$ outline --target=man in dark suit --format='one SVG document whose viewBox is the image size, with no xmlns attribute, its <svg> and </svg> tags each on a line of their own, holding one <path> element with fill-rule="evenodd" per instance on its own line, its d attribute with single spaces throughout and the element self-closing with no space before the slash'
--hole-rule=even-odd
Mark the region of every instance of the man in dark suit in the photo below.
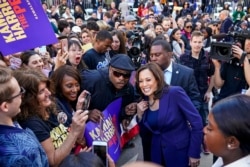
<svg viewBox="0 0 250 167">
<path fill-rule="evenodd" d="M 180 64 L 174 63 L 172 60 L 172 55 L 173 53 L 170 44 L 165 40 L 157 40 L 152 43 L 150 51 L 150 61 L 152 62 L 156 62 L 161 68 L 164 72 L 165 80 L 167 84 L 175 86 L 181 86 L 185 91 L 190 98 L 197 110 L 199 111 L 200 107 L 201 107 L 200 94 L 196 81 L 194 76 L 193 69 L 184 66 Z"/>
</svg>

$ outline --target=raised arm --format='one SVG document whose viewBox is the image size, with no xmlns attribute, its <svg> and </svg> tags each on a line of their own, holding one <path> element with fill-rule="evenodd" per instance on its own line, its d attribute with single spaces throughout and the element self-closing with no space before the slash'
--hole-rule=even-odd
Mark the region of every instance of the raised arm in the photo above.
<svg viewBox="0 0 250 167">
<path fill-rule="evenodd" d="M 212 61 L 214 65 L 215 69 L 214 76 L 214 86 L 218 89 L 222 87 L 224 83 L 224 81 L 221 77 L 220 71 L 221 69 L 221 64 L 218 60 L 212 59 Z"/>
<path fill-rule="evenodd" d="M 79 111 L 76 111 L 72 119 L 71 129 L 66 139 L 61 145 L 59 148 L 55 149 L 52 140 L 52 138 L 49 138 L 40 143 L 41 144 L 45 151 L 47 155 L 49 162 L 50 166 L 57 166 L 62 162 L 65 157 L 69 155 L 79 135 L 82 134 L 85 128 L 85 123 L 88 117 L 88 111 L 83 112 L 82 110 L 77 110 Z"/>
</svg>

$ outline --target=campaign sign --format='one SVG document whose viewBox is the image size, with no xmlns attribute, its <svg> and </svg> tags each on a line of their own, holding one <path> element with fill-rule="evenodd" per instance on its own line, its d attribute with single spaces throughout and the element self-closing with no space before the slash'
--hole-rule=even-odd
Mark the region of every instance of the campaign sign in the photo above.
<svg viewBox="0 0 250 167">
<path fill-rule="evenodd" d="M 0 50 L 3 55 L 6 55 L 35 48 L 36 47 L 49 44 L 56 43 L 57 39 L 46 15 L 39 0 L 0 0 Z"/>
<path fill-rule="evenodd" d="M 119 126 L 119 122 L 118 118 L 121 106 L 122 99 L 120 98 L 108 105 L 108 107 L 102 112 L 104 116 L 100 123 L 96 123 L 89 121 L 86 125 L 85 132 L 84 136 L 85 136 L 87 146 L 92 146 L 92 142 L 95 141 L 104 141 L 108 143 L 108 152 L 114 161 L 115 162 L 118 160 L 121 152 L 120 141 L 120 134 L 118 131 Z"/>
</svg>

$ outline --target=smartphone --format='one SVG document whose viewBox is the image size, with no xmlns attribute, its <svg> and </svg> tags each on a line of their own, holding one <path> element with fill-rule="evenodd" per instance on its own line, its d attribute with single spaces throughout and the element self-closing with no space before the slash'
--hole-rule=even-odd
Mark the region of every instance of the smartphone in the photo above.
<svg viewBox="0 0 250 167">
<path fill-rule="evenodd" d="M 98 156 L 102 161 L 105 166 L 106 167 L 108 167 L 108 162 L 107 155 L 108 151 L 107 142 L 101 141 L 93 141 L 92 146 L 92 152 Z"/>
<path fill-rule="evenodd" d="M 91 98 L 91 94 L 89 93 L 88 92 L 83 103 L 82 110 L 83 108 L 83 111 L 87 110 L 89 107 L 90 102 Z"/>
<path fill-rule="evenodd" d="M 46 46 L 45 45 L 40 47 L 39 48 L 39 53 L 43 56 L 46 54 L 47 50 L 46 51 Z"/>
<path fill-rule="evenodd" d="M 68 50 L 68 42 L 67 37 L 66 39 L 62 39 L 60 40 L 61 44 L 61 48 L 63 52 L 67 52 Z"/>
</svg>

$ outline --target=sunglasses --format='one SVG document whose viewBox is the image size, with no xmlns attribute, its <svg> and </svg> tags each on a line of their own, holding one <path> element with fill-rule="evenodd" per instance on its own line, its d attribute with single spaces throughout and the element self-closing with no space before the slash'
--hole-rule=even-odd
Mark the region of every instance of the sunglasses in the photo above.
<svg viewBox="0 0 250 167">
<path fill-rule="evenodd" d="M 186 26 L 186 28 L 192 28 L 192 26 Z"/>
<path fill-rule="evenodd" d="M 130 78 L 131 74 L 132 73 L 125 73 L 127 74 L 121 73 L 112 69 L 113 73 L 114 76 L 118 78 L 120 78 L 122 75 L 124 79 L 126 79 Z"/>
<path fill-rule="evenodd" d="M 22 87 L 20 87 L 20 92 L 18 94 L 7 99 L 5 100 L 8 101 L 9 101 L 19 96 L 21 96 L 27 91 Z"/>
</svg>

